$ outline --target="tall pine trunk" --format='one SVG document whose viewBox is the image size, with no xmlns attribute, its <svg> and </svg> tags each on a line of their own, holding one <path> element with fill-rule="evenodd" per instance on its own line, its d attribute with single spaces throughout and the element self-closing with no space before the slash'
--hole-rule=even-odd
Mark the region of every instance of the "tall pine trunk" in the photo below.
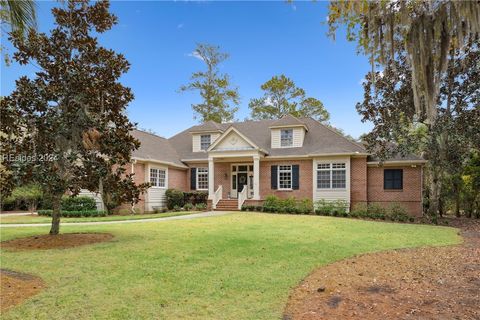
<svg viewBox="0 0 480 320">
<path fill-rule="evenodd" d="M 52 217 L 51 228 L 49 234 L 52 235 L 58 235 L 60 230 L 60 226 L 61 208 L 61 202 L 62 194 L 58 195 L 53 195 L 52 202 Z"/>
</svg>

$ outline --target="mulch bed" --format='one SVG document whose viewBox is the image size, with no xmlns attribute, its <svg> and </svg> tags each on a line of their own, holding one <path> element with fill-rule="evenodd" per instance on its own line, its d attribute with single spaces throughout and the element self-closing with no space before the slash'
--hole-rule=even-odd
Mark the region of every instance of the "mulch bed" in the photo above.
<svg viewBox="0 0 480 320">
<path fill-rule="evenodd" d="M 21 303 L 25 300 L 41 291 L 45 286 L 44 282 L 39 278 L 31 275 L 4 269 L 0 269 L 0 282 L 1 286 L 0 295 L 0 312 L 4 312 L 10 308 Z"/>
<path fill-rule="evenodd" d="M 52 235 L 41 235 L 22 238 L 5 241 L 0 243 L 0 248 L 4 248 L 16 250 L 34 250 L 57 249 L 62 249 L 86 245 L 95 243 L 108 241 L 113 238 L 113 234 L 103 233 L 64 233 L 66 234 Z"/>
<path fill-rule="evenodd" d="M 444 247 L 396 250 L 363 255 L 336 262 L 318 269 L 308 276 L 291 294 L 284 312 L 284 319 L 444 319 L 480 319 L 480 221 L 471 219 L 451 219 L 448 225 L 461 228 L 465 242 L 461 245 Z"/>
</svg>

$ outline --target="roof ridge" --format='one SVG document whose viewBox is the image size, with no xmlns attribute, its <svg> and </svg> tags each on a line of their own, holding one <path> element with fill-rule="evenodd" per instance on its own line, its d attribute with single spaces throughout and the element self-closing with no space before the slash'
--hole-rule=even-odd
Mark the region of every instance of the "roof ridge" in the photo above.
<svg viewBox="0 0 480 320">
<path fill-rule="evenodd" d="M 136 128 L 134 130 L 144 133 L 154 136 L 158 138 L 159 138 L 163 139 L 168 140 L 168 139 L 159 135 L 155 133 L 149 132 L 148 131 Z"/>
<path fill-rule="evenodd" d="M 353 145 L 359 147 L 363 149 L 365 149 L 365 148 L 356 142 L 353 141 L 349 139 L 337 131 L 333 129 L 335 127 L 331 126 L 331 127 L 322 123 L 319 121 L 311 117 L 308 118 L 316 122 L 322 126 L 326 128 L 330 131 L 341 137 L 346 140 Z"/>
</svg>

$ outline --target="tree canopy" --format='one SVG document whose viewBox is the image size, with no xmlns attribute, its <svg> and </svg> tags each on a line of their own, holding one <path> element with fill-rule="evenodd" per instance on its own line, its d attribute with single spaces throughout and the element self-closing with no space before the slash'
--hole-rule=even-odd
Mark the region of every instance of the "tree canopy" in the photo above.
<svg viewBox="0 0 480 320">
<path fill-rule="evenodd" d="M 467 47 L 472 38 L 478 37 L 480 30 L 480 3 L 476 1 L 447 1 L 439 0 L 417 1 L 355 1 L 341 0 L 330 2 L 328 21 L 330 28 L 330 33 L 333 37 L 338 27 L 342 25 L 347 25 L 347 39 L 358 41 L 360 51 L 369 56 L 373 68 L 377 62 L 386 67 L 390 60 L 395 60 L 400 53 L 407 52 L 406 59 L 412 69 L 412 80 L 413 100 L 417 117 L 429 123 L 434 123 L 437 119 L 437 103 L 441 83 L 446 71 L 449 51 L 451 48 L 463 50 Z"/>
<path fill-rule="evenodd" d="M 296 86 L 293 80 L 282 74 L 278 76 L 274 76 L 268 81 L 261 85 L 261 89 L 264 91 L 264 95 L 260 98 L 251 99 L 249 106 L 251 114 L 251 118 L 256 120 L 271 119 L 279 119 L 286 114 L 290 114 L 297 117 L 311 117 L 319 121 L 327 121 L 330 116 L 328 112 L 324 107 L 321 101 L 312 97 L 307 97 L 305 90 Z"/>
<path fill-rule="evenodd" d="M 57 234 L 59 230 L 61 196 L 68 192 L 75 195 L 83 188 L 101 192 L 102 185 L 109 181 L 129 186 L 129 201 L 138 201 L 139 190 L 145 186 L 135 186 L 131 175 L 126 173 L 124 166 L 130 162 L 132 151 L 139 147 L 139 142 L 129 134 L 134 127 L 125 114 L 126 107 L 133 98 L 132 92 L 118 81 L 119 77 L 129 69 L 129 64 L 123 55 L 100 46 L 97 39 L 93 34 L 105 32 L 117 23 L 117 18 L 109 12 L 109 1 L 96 2 L 90 5 L 88 0 L 78 1 L 71 0 L 52 10 L 56 25 L 49 35 L 31 29 L 24 40 L 20 32 L 13 32 L 10 39 L 17 50 L 12 57 L 21 65 L 33 62 L 40 68 L 33 78 L 22 76 L 16 82 L 15 90 L 0 101 L 0 109 L 2 116 L 0 140 L 3 154 L 9 155 L 3 164 L 13 173 L 10 177 L 24 183 L 39 183 L 45 195 L 51 196 L 53 208 L 51 234 Z"/>
<path fill-rule="evenodd" d="M 207 70 L 195 72 L 192 75 L 189 83 L 180 87 L 180 92 L 191 91 L 198 91 L 203 101 L 197 104 L 192 104 L 192 108 L 194 112 L 194 118 L 199 118 L 203 123 L 212 120 L 219 123 L 232 121 L 236 112 L 238 111 L 239 97 L 238 89 L 232 86 L 229 75 L 220 73 L 219 65 L 226 60 L 230 56 L 228 54 L 220 51 L 220 47 L 207 44 L 198 44 L 192 55 L 205 63 Z"/>
</svg>

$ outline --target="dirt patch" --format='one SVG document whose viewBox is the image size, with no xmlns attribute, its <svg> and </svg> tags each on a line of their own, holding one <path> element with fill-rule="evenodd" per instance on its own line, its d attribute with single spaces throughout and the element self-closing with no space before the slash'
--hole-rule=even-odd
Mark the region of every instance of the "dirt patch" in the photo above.
<svg viewBox="0 0 480 320">
<path fill-rule="evenodd" d="M 113 237 L 113 235 L 106 233 L 64 233 L 66 234 L 52 235 L 42 235 L 16 239 L 5 241 L 0 243 L 0 248 L 5 248 L 17 250 L 34 250 L 57 249 L 63 249 L 101 242 L 110 241 Z"/>
<path fill-rule="evenodd" d="M 41 291 L 45 286 L 42 280 L 38 277 L 27 274 L 4 269 L 0 269 L 0 284 L 1 288 L 0 293 L 0 312 L 4 312 L 10 308 L 21 303 L 25 300 Z"/>
<path fill-rule="evenodd" d="M 462 228 L 462 235 L 466 241 L 462 245 L 445 247 L 396 250 L 358 256 L 350 259 L 342 260 L 316 270 L 303 281 L 291 294 L 284 313 L 284 319 L 449 319 L 480 319 L 480 221 L 468 219 L 468 221 L 450 221 L 449 225 Z"/>
</svg>

